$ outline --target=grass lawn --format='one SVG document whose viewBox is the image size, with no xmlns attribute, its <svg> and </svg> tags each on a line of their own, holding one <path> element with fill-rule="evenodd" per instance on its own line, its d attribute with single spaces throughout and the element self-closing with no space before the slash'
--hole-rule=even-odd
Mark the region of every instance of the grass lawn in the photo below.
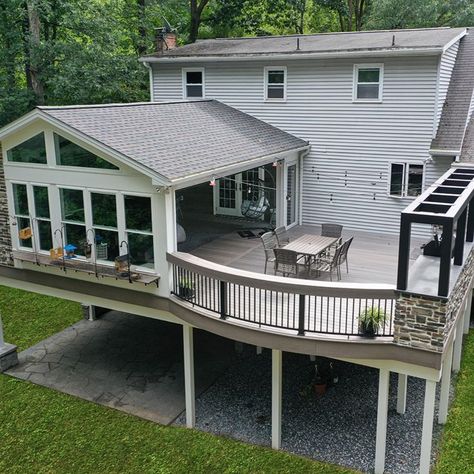
<svg viewBox="0 0 474 474">
<path fill-rule="evenodd" d="M 0 374 L 0 474 L 81 473 L 222 473 L 307 473 L 326 474 L 349 473 L 354 471 L 316 462 L 283 452 L 278 452 L 201 432 L 175 427 L 166 427 L 35 385 Z M 78 304 L 7 288 L 0 286 L 0 309 L 4 320 L 6 340 L 24 349 L 75 322 L 82 316 Z"/>
<path fill-rule="evenodd" d="M 457 379 L 456 392 L 456 397 L 453 404 L 450 409 L 448 420 L 442 439 L 439 456 L 435 471 L 438 474 L 455 474 L 464 473 L 466 474 L 474 472 L 474 330 L 471 330 L 465 344 L 462 367 Z"/>
</svg>

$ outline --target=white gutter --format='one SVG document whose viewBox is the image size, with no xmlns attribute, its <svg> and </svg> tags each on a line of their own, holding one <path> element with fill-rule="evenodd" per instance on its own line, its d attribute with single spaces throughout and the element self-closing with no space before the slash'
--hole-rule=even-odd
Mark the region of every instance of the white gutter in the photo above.
<svg viewBox="0 0 474 474">
<path fill-rule="evenodd" d="M 153 78 L 153 73 L 152 68 L 149 62 L 145 61 L 142 61 L 143 65 L 148 69 L 149 73 L 149 86 L 150 98 L 150 102 L 154 102 L 154 97 Z"/>
<path fill-rule="evenodd" d="M 172 181 L 172 186 L 176 189 L 187 187 L 207 181 L 210 181 L 213 177 L 218 178 L 222 177 L 250 169 L 254 167 L 284 158 L 289 153 L 298 153 L 310 149 L 311 145 L 308 144 L 302 147 L 296 148 L 273 154 L 247 160 L 237 163 L 216 168 L 173 180 Z"/>
<path fill-rule="evenodd" d="M 426 56 L 439 55 L 443 53 L 444 47 L 427 47 L 425 48 L 415 48 L 397 49 L 393 48 L 372 50 L 335 52 L 334 51 L 301 53 L 261 53 L 255 54 L 196 56 L 166 56 L 156 57 L 150 56 L 139 58 L 139 62 L 156 63 L 218 62 L 229 61 L 238 61 L 287 60 L 310 59 L 326 59 L 339 58 L 395 56 Z"/>
<path fill-rule="evenodd" d="M 455 150 L 437 149 L 430 149 L 428 154 L 435 156 L 456 156 L 460 155 L 461 151 L 462 150 Z"/>
</svg>

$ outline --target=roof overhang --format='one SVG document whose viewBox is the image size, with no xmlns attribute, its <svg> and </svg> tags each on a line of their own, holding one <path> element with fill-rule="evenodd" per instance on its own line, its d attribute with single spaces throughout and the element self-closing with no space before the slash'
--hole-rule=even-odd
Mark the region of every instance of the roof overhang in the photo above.
<svg viewBox="0 0 474 474">
<path fill-rule="evenodd" d="M 29 125 L 38 121 L 42 121 L 48 124 L 66 132 L 79 140 L 81 140 L 97 149 L 98 151 L 110 156 L 123 163 L 129 167 L 147 176 L 152 179 L 154 183 L 163 186 L 168 186 L 171 184 L 170 180 L 140 163 L 110 147 L 54 117 L 40 109 L 35 109 L 11 123 L 0 129 L 0 141 Z"/>
<path fill-rule="evenodd" d="M 208 181 L 213 178 L 219 178 L 241 172 L 279 160 L 284 159 L 289 153 L 297 153 L 304 157 L 306 151 L 309 151 L 311 146 L 309 144 L 302 147 L 287 150 L 273 154 L 259 157 L 230 165 L 218 167 L 181 178 L 173 179 L 171 185 L 176 189 L 180 189 L 202 183 Z"/>
<path fill-rule="evenodd" d="M 198 62 L 250 61 L 273 60 L 323 59 L 363 58 L 380 57 L 419 56 L 439 56 L 445 51 L 445 47 L 438 46 L 436 47 L 408 48 L 389 48 L 366 50 L 325 51 L 317 52 L 271 53 L 267 52 L 263 53 L 243 54 L 227 54 L 183 56 L 146 56 L 139 58 L 139 61 L 145 63 L 175 63 Z"/>
</svg>

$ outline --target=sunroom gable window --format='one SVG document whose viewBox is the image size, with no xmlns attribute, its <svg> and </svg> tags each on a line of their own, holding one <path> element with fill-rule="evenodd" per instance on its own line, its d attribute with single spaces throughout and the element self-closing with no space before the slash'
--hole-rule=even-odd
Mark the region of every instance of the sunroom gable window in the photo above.
<svg viewBox="0 0 474 474">
<path fill-rule="evenodd" d="M 40 133 L 10 149 L 7 152 L 7 157 L 8 161 L 12 162 L 25 163 L 46 164 L 47 160 L 46 155 L 46 151 L 44 133 Z"/>
<path fill-rule="evenodd" d="M 204 68 L 199 68 L 189 69 L 185 68 L 187 69 L 183 69 L 183 98 L 204 98 Z"/>
<path fill-rule="evenodd" d="M 106 160 L 95 155 L 87 150 L 59 135 L 55 133 L 54 136 L 56 159 L 56 164 L 64 166 L 70 166 L 90 168 L 94 168 L 114 170 L 118 170 L 119 168 Z"/>
<path fill-rule="evenodd" d="M 286 101 L 286 80 L 287 72 L 285 67 L 265 67 L 265 100 L 272 101 Z"/>
<path fill-rule="evenodd" d="M 382 101 L 383 69 L 383 64 L 369 64 L 365 65 L 354 65 L 354 84 L 353 97 L 354 101 L 367 102 L 378 102 Z"/>
<path fill-rule="evenodd" d="M 398 163 L 390 163 L 389 195 L 396 197 L 415 197 L 420 195 L 423 189 L 424 165 L 420 164 Z"/>
</svg>

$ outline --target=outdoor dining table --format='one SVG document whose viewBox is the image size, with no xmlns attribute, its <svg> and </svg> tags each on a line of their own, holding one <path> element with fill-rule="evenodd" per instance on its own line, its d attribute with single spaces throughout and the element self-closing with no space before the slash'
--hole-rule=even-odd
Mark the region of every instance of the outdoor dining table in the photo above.
<svg viewBox="0 0 474 474">
<path fill-rule="evenodd" d="M 306 234 L 292 241 L 282 248 L 293 251 L 300 255 L 304 256 L 306 266 L 310 264 L 312 258 L 317 256 L 336 243 L 340 239 L 333 237 L 328 237 L 310 234 Z"/>
</svg>

